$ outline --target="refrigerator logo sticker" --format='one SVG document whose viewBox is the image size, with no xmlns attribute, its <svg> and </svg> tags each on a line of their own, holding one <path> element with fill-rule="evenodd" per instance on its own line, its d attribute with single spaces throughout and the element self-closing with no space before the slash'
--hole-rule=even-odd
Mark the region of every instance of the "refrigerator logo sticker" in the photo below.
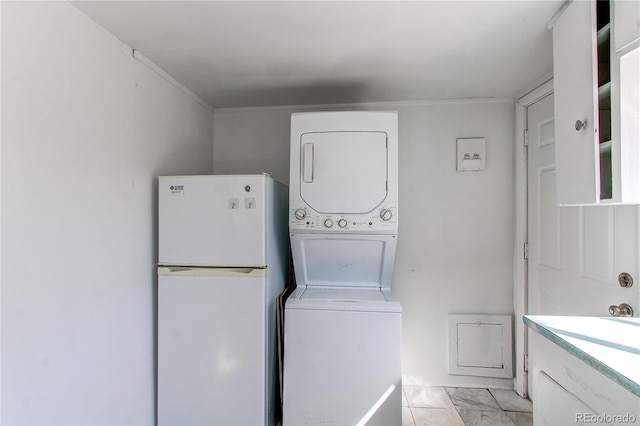
<svg viewBox="0 0 640 426">
<path fill-rule="evenodd" d="M 184 192 L 184 185 L 172 185 L 168 188 L 170 188 L 171 194 L 183 194 Z"/>
</svg>

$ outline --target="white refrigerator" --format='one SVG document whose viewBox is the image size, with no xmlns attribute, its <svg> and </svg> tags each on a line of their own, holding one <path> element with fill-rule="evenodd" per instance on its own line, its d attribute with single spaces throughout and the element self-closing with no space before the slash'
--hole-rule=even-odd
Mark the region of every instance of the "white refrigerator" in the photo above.
<svg viewBox="0 0 640 426">
<path fill-rule="evenodd" d="M 270 425 L 275 423 L 277 384 L 277 355 L 275 313 L 275 299 L 283 289 L 288 278 L 289 258 L 287 223 L 288 190 L 286 186 L 263 174 L 253 175 L 168 176 L 159 177 L 159 215 L 157 391 L 157 422 L 161 425 Z"/>
</svg>

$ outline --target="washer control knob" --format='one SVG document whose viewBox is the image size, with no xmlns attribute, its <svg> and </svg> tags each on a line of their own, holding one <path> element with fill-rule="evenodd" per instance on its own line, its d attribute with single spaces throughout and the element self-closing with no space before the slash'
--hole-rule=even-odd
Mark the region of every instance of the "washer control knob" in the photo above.
<svg viewBox="0 0 640 426">
<path fill-rule="evenodd" d="M 343 219 L 340 219 L 338 222 L 339 227 L 344 228 L 347 226 L 347 220 Z"/>
<path fill-rule="evenodd" d="M 332 219 L 328 218 L 324 220 L 324 225 L 326 228 L 330 228 L 332 227 L 334 223 Z"/>
<path fill-rule="evenodd" d="M 294 213 L 295 218 L 299 220 L 303 220 L 306 216 L 306 212 L 303 208 L 299 208 L 295 210 Z"/>
<path fill-rule="evenodd" d="M 383 221 L 387 221 L 391 219 L 392 217 L 392 211 L 389 209 L 382 209 L 380 212 L 380 217 Z"/>
</svg>

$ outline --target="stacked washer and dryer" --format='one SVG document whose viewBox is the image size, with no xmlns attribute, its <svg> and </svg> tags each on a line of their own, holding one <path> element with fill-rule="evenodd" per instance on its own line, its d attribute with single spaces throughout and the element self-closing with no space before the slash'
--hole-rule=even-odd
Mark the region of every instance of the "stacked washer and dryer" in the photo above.
<svg viewBox="0 0 640 426">
<path fill-rule="evenodd" d="M 401 425 L 401 305 L 391 296 L 391 281 L 396 249 L 398 226 L 398 127 L 397 112 L 344 111 L 330 112 L 295 113 L 291 118 L 290 208 L 289 230 L 297 287 L 285 304 L 285 340 L 283 382 L 283 425 L 321 424 L 348 425 L 364 424 Z"/>
</svg>

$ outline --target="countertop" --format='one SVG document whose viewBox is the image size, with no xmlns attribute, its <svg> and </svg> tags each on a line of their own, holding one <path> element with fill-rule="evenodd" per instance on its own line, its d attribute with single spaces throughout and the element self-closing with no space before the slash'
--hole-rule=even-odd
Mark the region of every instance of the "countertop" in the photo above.
<svg viewBox="0 0 640 426">
<path fill-rule="evenodd" d="M 526 325 L 595 369 L 638 396 L 640 396 L 640 318 L 555 316 L 532 316 L 528 315 L 523 318 Z"/>
</svg>

